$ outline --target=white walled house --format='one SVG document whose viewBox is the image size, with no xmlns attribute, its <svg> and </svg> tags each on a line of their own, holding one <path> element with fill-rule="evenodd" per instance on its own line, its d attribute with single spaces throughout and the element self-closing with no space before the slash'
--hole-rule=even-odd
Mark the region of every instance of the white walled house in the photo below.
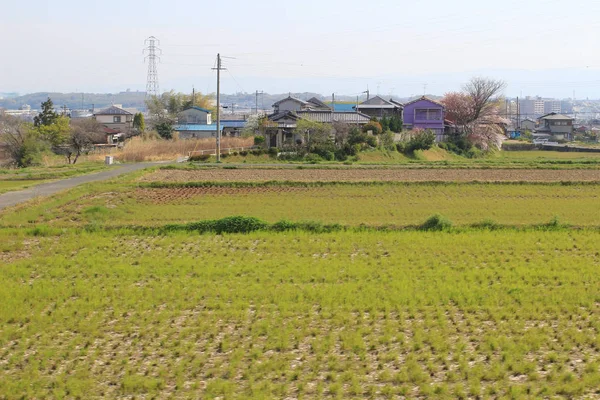
<svg viewBox="0 0 600 400">
<path fill-rule="evenodd" d="M 134 114 L 116 106 L 112 106 L 93 114 L 97 122 L 109 128 L 123 131 L 132 128 L 133 122 Z"/>
</svg>

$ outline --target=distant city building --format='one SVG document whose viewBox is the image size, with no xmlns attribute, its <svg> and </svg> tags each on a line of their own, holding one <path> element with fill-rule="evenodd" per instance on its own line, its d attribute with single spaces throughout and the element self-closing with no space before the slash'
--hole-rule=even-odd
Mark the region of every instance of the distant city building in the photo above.
<svg viewBox="0 0 600 400">
<path fill-rule="evenodd" d="M 547 99 L 545 100 L 544 101 L 544 114 L 557 113 L 561 113 L 562 111 L 562 102 L 559 100 L 551 99 Z"/>
<path fill-rule="evenodd" d="M 519 110 L 521 115 L 527 117 L 541 116 L 545 114 L 545 101 L 539 97 L 535 98 L 532 98 L 528 96 L 525 99 L 519 100 Z"/>
</svg>

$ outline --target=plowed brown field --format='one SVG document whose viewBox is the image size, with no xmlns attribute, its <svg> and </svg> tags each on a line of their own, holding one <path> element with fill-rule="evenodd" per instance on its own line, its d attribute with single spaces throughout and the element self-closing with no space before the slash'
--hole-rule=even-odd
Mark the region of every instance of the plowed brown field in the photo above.
<svg viewBox="0 0 600 400">
<path fill-rule="evenodd" d="M 559 182 L 563 181 L 578 182 L 600 181 L 600 170 L 532 170 L 496 169 L 372 169 L 352 169 L 218 169 L 196 170 L 160 170 L 142 177 L 139 181 L 146 182 L 191 182 L 214 181 L 244 182 L 249 181 L 257 182 L 266 181 L 300 181 L 304 182 L 341 181 L 355 182 L 366 181 L 378 181 L 421 182 L 425 181 L 458 182 L 480 181 L 507 182 L 523 181 L 532 182 Z"/>
</svg>

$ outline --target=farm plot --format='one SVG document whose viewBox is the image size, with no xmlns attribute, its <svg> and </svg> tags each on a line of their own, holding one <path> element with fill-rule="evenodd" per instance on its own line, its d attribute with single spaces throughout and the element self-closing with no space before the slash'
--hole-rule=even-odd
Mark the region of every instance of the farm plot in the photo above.
<svg viewBox="0 0 600 400">
<path fill-rule="evenodd" d="M 600 182 L 600 169 L 562 170 L 514 169 L 416 169 L 400 168 L 378 169 L 355 168 L 339 169 L 314 169 L 310 168 L 296 169 L 285 168 L 277 169 L 207 169 L 191 170 L 165 169 L 154 172 L 140 178 L 139 182 L 204 182 L 208 181 L 229 182 L 299 181 L 304 182 L 326 182 L 387 181 L 410 182 L 470 182 L 475 181 L 498 182 L 575 182 L 588 181 Z"/>
<path fill-rule="evenodd" d="M 456 233 L 374 232 L 322 234 L 290 233 L 259 233 L 221 236 L 183 234 L 140 236 L 124 231 L 117 233 L 63 231 L 58 237 L 44 231 L 0 231 L 3 254 L 27 252 L 27 256 L 8 257 L 0 272 L 0 389 L 2 398 L 167 398 L 353 398 L 508 397 L 512 398 L 597 397 L 600 384 L 600 283 L 597 232 L 549 232 L 479 231 Z"/>
<path fill-rule="evenodd" d="M 161 226 L 171 223 L 182 223 L 240 215 L 257 217 L 269 222 L 284 220 L 299 221 L 315 221 L 353 226 L 364 224 L 371 226 L 393 225 L 400 226 L 420 224 L 433 214 L 442 214 L 459 226 L 490 220 L 500 224 L 521 226 L 547 223 L 557 216 L 561 222 L 581 226 L 600 226 L 600 189 L 598 184 L 439 184 L 405 183 L 351 183 L 318 185 L 306 184 L 268 184 L 247 187 L 236 185 L 214 185 L 206 187 L 138 187 L 134 185 L 108 184 L 96 185 L 94 191 L 87 188 L 78 189 L 68 196 L 43 202 L 38 205 L 2 215 L 3 226 L 28 226 L 43 224 L 59 227 L 78 226 Z"/>
</svg>

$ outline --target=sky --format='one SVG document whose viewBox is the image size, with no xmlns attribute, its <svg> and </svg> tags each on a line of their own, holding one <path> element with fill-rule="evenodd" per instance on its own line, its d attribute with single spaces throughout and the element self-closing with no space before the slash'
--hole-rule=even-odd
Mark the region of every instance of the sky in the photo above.
<svg viewBox="0 0 600 400">
<path fill-rule="evenodd" d="M 234 0 L 216 2 L 180 0 L 168 1 L 140 0 L 89 2 L 66 0 L 55 2 L 33 0 L 26 3 L 12 1 L 3 4 L 0 19 L 1 54 L 0 61 L 0 92 L 117 92 L 127 90 L 146 90 L 147 67 L 142 52 L 147 36 L 159 38 L 162 52 L 158 73 L 160 90 L 215 92 L 217 76 L 213 70 L 217 53 L 223 54 L 222 93 L 265 91 L 269 93 L 306 92 L 355 96 L 366 90 L 386 96 L 405 97 L 426 93 L 440 95 L 460 88 L 472 76 L 481 76 L 506 80 L 506 96 L 535 96 L 565 98 L 600 98 L 600 17 L 600 3 L 596 0 L 506 0 L 499 2 L 475 0 L 431 0 L 427 1 L 363 0 L 240 1 Z"/>
</svg>

